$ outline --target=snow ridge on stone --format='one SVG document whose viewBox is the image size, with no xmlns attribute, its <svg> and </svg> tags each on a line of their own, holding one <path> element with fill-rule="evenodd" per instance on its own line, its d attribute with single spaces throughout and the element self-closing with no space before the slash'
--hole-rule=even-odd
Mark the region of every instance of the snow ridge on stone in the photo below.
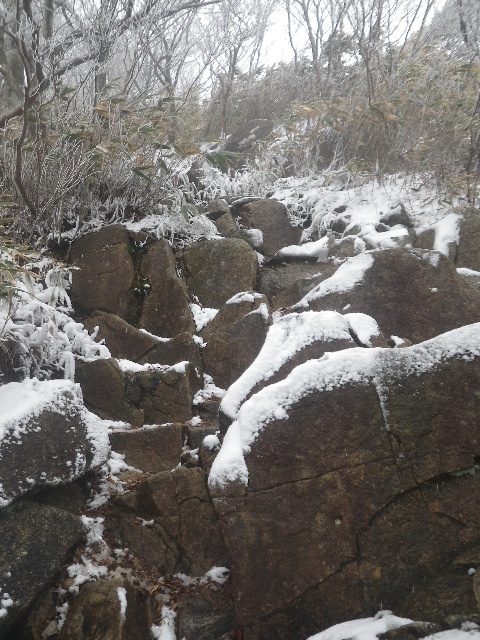
<svg viewBox="0 0 480 640">
<path fill-rule="evenodd" d="M 228 430 L 221 449 L 213 464 L 209 478 L 209 485 L 222 487 L 235 480 L 248 484 L 248 471 L 244 457 L 262 430 L 275 420 L 288 419 L 288 412 L 292 405 L 313 391 L 326 391 L 354 383 L 366 384 L 373 381 L 379 392 L 392 380 L 431 371 L 437 364 L 454 357 L 470 360 L 480 356 L 480 323 L 476 323 L 446 333 L 417 345 L 402 349 L 356 348 L 325 354 L 322 358 L 309 361 L 296 367 L 286 378 L 259 391 L 242 405 L 234 421 Z"/>
</svg>

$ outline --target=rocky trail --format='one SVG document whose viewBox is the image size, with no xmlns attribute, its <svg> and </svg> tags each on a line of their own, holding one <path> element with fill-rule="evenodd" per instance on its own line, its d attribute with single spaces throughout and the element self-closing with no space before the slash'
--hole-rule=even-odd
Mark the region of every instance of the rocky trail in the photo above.
<svg viewBox="0 0 480 640">
<path fill-rule="evenodd" d="M 473 209 L 437 210 L 417 191 L 384 193 L 365 184 L 324 189 L 290 180 L 268 198 L 213 199 L 203 210 L 217 232 L 188 246 L 173 246 L 136 225 L 110 225 L 73 241 L 69 255 L 73 276 L 70 291 L 77 333 L 86 330 L 101 351 L 76 363 L 75 380 L 12 379 L 0 387 L 0 638 L 7 640 L 303 640 L 338 623 L 394 610 L 371 619 L 373 638 L 411 640 L 447 630 L 478 636 L 480 541 L 480 211 Z M 304 218 L 292 227 L 292 202 L 303 203 Z M 349 626 L 323 639 L 342 640 L 355 635 Z"/>
</svg>

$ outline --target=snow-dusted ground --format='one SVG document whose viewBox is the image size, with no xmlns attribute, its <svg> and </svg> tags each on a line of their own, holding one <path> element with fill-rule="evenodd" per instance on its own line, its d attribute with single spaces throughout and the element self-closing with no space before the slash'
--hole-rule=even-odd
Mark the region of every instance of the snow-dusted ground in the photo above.
<svg viewBox="0 0 480 640">
<path fill-rule="evenodd" d="M 354 232 L 359 237 L 381 235 L 375 231 L 375 227 L 383 216 L 397 209 L 402 202 L 416 229 L 422 230 L 445 219 L 442 235 L 456 237 L 456 218 L 446 217 L 451 213 L 454 206 L 461 205 L 460 201 L 450 203 L 440 199 L 435 186 L 428 186 L 421 179 L 415 180 L 394 176 L 385 178 L 382 186 L 374 179 L 357 186 L 350 186 L 328 174 L 304 178 L 288 178 L 279 180 L 272 186 L 273 197 L 284 203 L 291 212 L 301 209 L 310 213 L 312 217 L 312 230 L 329 228 L 334 220 L 339 217 L 348 218 L 348 224 L 344 235 Z M 344 208 L 344 212 L 336 213 L 335 209 Z M 305 240 L 310 235 L 306 231 Z"/>
<path fill-rule="evenodd" d="M 459 218 L 451 203 L 440 200 L 435 189 L 421 182 L 395 177 L 385 179 L 381 186 L 373 180 L 355 185 L 335 174 L 282 179 L 267 186 L 272 196 L 285 204 L 293 221 L 299 222 L 309 213 L 312 225 L 303 232 L 302 244 L 281 250 L 280 257 L 301 257 L 325 262 L 332 240 L 328 235 L 312 242 L 314 231 L 323 236 L 340 217 L 346 221 L 344 236 L 354 235 L 354 257 L 337 261 L 339 268 L 332 277 L 322 282 L 296 304 L 296 313 L 275 317 L 262 350 L 250 368 L 226 391 L 218 388 L 211 377 L 205 374 L 205 388 L 196 394 L 194 404 L 200 404 L 214 397 L 223 398 L 222 409 L 234 421 L 228 430 L 209 477 L 209 486 L 220 486 L 237 479 L 248 484 L 248 471 L 244 457 L 262 429 L 275 419 L 286 418 L 292 404 L 315 388 L 331 388 L 354 382 L 366 383 L 399 368 L 409 375 L 429 370 L 444 358 L 459 356 L 467 358 L 480 355 L 480 324 L 462 328 L 419 345 L 400 350 L 365 349 L 355 348 L 327 355 L 299 366 L 285 380 L 269 386 L 245 401 L 258 382 L 267 381 L 298 351 L 317 340 L 350 340 L 352 330 L 366 346 L 379 332 L 375 319 L 363 314 L 344 314 L 306 311 L 309 301 L 335 291 L 344 291 L 356 286 L 374 262 L 367 246 L 379 249 L 409 245 L 410 237 L 405 227 L 394 227 L 385 231 L 376 230 L 382 217 L 398 209 L 403 204 L 417 231 L 432 229 L 435 233 L 434 249 L 448 255 L 450 242 L 458 242 Z M 52 368 L 64 372 L 65 381 L 41 381 L 27 377 L 23 382 L 0 387 L 0 445 L 3 437 L 19 437 L 28 417 L 36 414 L 66 388 L 78 394 L 74 379 L 75 360 L 87 360 L 111 356 L 106 346 L 95 342 L 82 325 L 72 320 L 68 290 L 68 274 L 51 268 L 42 282 L 18 282 L 18 294 L 12 310 L 0 305 L 1 339 L 14 339 L 25 348 L 25 373 L 48 377 Z M 118 474 L 140 472 L 125 464 L 123 456 L 108 450 L 107 429 L 116 425 L 92 418 L 89 423 L 89 436 L 95 444 L 96 463 L 101 465 L 101 480 L 89 503 L 90 515 L 83 518 L 87 541 L 85 553 L 67 569 L 72 581 L 70 592 L 76 592 L 84 581 L 113 575 L 127 549 L 110 550 L 103 538 L 103 518 L 93 513 L 112 496 L 125 490 Z M 163 214 L 125 225 L 132 230 L 147 230 L 161 238 L 177 233 L 189 236 L 189 241 L 218 237 L 216 227 L 204 216 L 171 219 Z M 376 617 L 342 623 L 313 636 L 307 640 L 375 640 L 379 634 L 412 621 L 381 611 Z M 175 614 L 166 601 L 162 608 L 162 623 L 151 628 L 154 640 L 175 640 Z M 429 636 L 437 640 L 480 640 L 479 628 L 473 624 L 459 631 L 448 631 Z M 240 193 L 243 188 L 239 178 L 218 177 L 218 184 L 212 186 L 212 197 Z M 191 304 L 198 332 L 214 318 L 218 311 Z M 214 568 L 202 578 L 179 577 L 187 581 L 222 581 L 229 569 Z M 118 361 L 123 371 L 137 371 L 164 367 Z M 0 617 L 4 616 L 11 605 L 8 594 L 0 592 Z M 254 301 L 252 294 L 238 293 L 228 302 Z M 58 628 L 63 624 L 68 607 L 67 603 L 57 610 Z M 208 436 L 204 444 L 213 449 L 221 445 L 217 436 Z M 125 593 L 119 588 L 119 600 L 124 613 L 126 605 Z M 244 185 L 256 183 L 257 177 L 244 176 Z M 476 276 L 480 273 L 460 268 L 461 275 Z M 178 363 L 175 370 L 183 370 L 186 363 Z M 28 356 L 34 351 L 41 354 L 37 359 Z"/>
</svg>

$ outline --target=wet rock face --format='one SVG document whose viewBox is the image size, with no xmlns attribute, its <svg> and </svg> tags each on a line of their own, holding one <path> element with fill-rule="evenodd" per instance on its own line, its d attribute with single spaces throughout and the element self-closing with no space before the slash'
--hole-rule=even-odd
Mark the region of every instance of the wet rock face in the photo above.
<svg viewBox="0 0 480 640">
<path fill-rule="evenodd" d="M 185 283 L 177 274 L 174 255 L 167 241 L 145 237 L 139 246 L 122 225 L 113 225 L 87 235 L 72 243 L 71 258 L 74 267 L 71 291 L 72 301 L 79 310 L 86 314 L 100 311 L 109 314 L 115 314 L 128 323 L 139 326 L 158 336 L 168 338 L 183 332 L 193 333 L 195 328 L 193 318 L 188 305 L 188 295 Z M 102 318 L 103 329 L 110 338 L 117 327 L 112 319 Z M 114 347 L 127 349 L 124 339 L 122 344 L 116 337 Z"/>
<path fill-rule="evenodd" d="M 139 485 L 135 491 L 116 500 L 115 515 L 115 525 L 129 548 L 146 561 L 158 567 L 161 575 L 168 573 L 184 572 L 190 575 L 202 575 L 214 566 L 225 566 L 229 560 L 218 527 L 218 522 L 206 488 L 204 474 L 201 469 L 181 467 L 173 472 L 166 472 L 154 475 Z M 142 526 L 142 521 L 149 523 Z"/>
<path fill-rule="evenodd" d="M 251 292 L 246 292 L 244 301 L 228 303 L 223 306 L 215 317 L 207 326 L 202 333 L 203 340 L 207 343 L 202 352 L 206 372 L 212 375 L 218 386 L 225 389 L 244 372 L 255 359 L 262 348 L 271 320 L 267 297 Z"/>
<path fill-rule="evenodd" d="M 451 356 L 423 373 L 407 366 L 410 349 L 379 351 L 376 377 L 311 391 L 287 408 L 288 419 L 273 419 L 255 438 L 244 458 L 248 469 L 248 487 L 238 482 L 223 488 L 213 485 L 214 500 L 232 562 L 237 614 L 245 629 L 245 638 L 304 638 L 317 630 L 349 618 L 374 614 L 381 606 L 410 615 L 405 603 L 411 593 L 467 548 L 479 543 L 477 503 L 480 496 L 480 477 L 474 473 L 476 460 L 480 453 L 480 437 L 475 428 L 480 408 L 480 357 Z M 354 350 L 336 356 L 354 360 Z M 260 401 L 261 393 L 248 402 Z"/>
<path fill-rule="evenodd" d="M 71 291 L 72 300 L 75 306 L 87 314 L 97 310 L 115 314 L 128 321 L 132 321 L 136 314 L 137 302 L 133 291 L 136 275 L 130 252 L 130 242 L 127 230 L 121 224 L 104 227 L 101 231 L 84 236 L 71 244 L 71 259 L 73 266 L 79 268 L 73 271 Z"/>
<path fill-rule="evenodd" d="M 258 263 L 255 253 L 244 240 L 230 238 L 221 240 L 212 240 L 200 242 L 185 251 L 184 258 L 187 274 L 187 282 L 189 291 L 196 296 L 204 307 L 219 308 L 235 294 L 241 291 L 247 291 L 255 288 L 258 268 Z"/>
<path fill-rule="evenodd" d="M 52 581 L 62 563 L 66 560 L 75 544 L 79 542 L 83 534 L 83 528 L 80 518 L 60 509 L 23 500 L 19 500 L 13 505 L 0 511 L 0 592 L 2 599 L 8 594 L 13 604 L 7 607 L 8 615 L 0 620 L 0 637 L 7 637 L 7 632 L 21 617 Z"/>
<path fill-rule="evenodd" d="M 261 230 L 263 234 L 263 242 L 258 250 L 265 256 L 272 257 L 283 247 L 300 243 L 302 230 L 297 227 L 293 227 L 290 223 L 285 205 L 273 199 L 264 199 L 247 204 L 239 210 L 238 215 L 243 227 L 248 229 L 252 228 Z"/>
<path fill-rule="evenodd" d="M 122 371 L 114 358 L 88 362 L 78 370 L 77 376 L 82 389 L 86 405 L 103 418 L 124 421 L 139 426 L 146 424 L 163 424 L 169 422 L 183 422 L 192 418 L 192 405 L 193 397 L 200 387 L 200 378 L 193 364 L 186 362 L 182 365 L 139 371 Z"/>
</svg>

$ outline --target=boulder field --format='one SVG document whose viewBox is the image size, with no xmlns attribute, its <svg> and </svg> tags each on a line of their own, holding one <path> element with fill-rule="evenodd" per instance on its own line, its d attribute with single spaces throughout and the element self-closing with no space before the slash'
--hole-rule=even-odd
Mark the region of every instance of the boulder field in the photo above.
<svg viewBox="0 0 480 640">
<path fill-rule="evenodd" d="M 434 623 L 411 625 L 401 638 L 420 638 L 436 630 L 459 628 L 467 621 L 479 622 L 480 508 L 480 293 L 474 280 L 479 264 L 480 212 L 470 209 L 459 215 L 459 241 L 439 250 L 439 224 L 417 234 L 403 205 L 383 217 L 378 231 L 394 239 L 385 250 L 357 234 L 339 214 L 320 238 L 305 249 L 282 204 L 272 199 L 246 199 L 242 205 L 213 200 L 206 213 L 218 227 L 218 236 L 176 250 L 166 241 L 113 224 L 72 243 L 70 258 L 74 267 L 70 296 L 79 319 L 109 349 L 110 357 L 77 363 L 75 381 L 5 381 L 0 390 L 0 637 L 6 640 L 140 640 L 175 637 L 181 640 L 301 640 L 334 624 L 389 609 L 402 616 Z M 21 412 L 13 404 L 21 397 Z"/>
</svg>

